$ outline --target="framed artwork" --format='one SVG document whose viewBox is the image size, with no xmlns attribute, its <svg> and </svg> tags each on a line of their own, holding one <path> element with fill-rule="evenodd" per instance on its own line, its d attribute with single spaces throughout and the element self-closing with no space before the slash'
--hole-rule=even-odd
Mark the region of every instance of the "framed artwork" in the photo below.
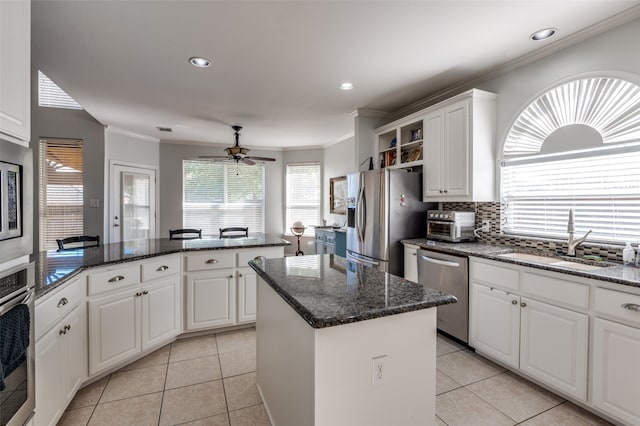
<svg viewBox="0 0 640 426">
<path fill-rule="evenodd" d="M 347 180 L 346 176 L 339 176 L 341 177 L 330 178 L 330 213 L 335 214 L 346 214 L 347 185 Z"/>
</svg>

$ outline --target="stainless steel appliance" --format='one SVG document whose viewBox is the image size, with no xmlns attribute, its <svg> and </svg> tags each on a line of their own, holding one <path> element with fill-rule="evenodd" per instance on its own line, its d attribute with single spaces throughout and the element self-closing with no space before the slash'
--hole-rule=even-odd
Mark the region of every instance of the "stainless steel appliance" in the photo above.
<svg viewBox="0 0 640 426">
<path fill-rule="evenodd" d="M 0 426 L 6 426 L 23 425 L 28 421 L 35 409 L 35 390 L 34 363 L 35 355 L 34 332 L 34 264 L 30 263 L 4 271 L 0 277 Z"/>
<path fill-rule="evenodd" d="M 422 190 L 422 173 L 410 173 L 404 170 L 376 169 L 347 175 L 347 259 L 352 262 L 377 268 L 395 275 L 403 276 L 403 254 L 402 239 L 421 237 L 425 235 L 425 212 L 436 203 L 425 203 L 421 202 Z"/>
<path fill-rule="evenodd" d="M 447 211 L 443 210 L 429 210 L 427 213 L 427 227 L 426 238 L 431 239 L 453 242 L 469 241 L 474 240 L 475 216 L 474 212 Z"/>
<path fill-rule="evenodd" d="M 468 304 L 469 296 L 468 273 L 468 258 L 450 255 L 427 250 L 419 249 L 417 253 L 418 259 L 418 282 L 424 285 L 454 296 L 459 300 L 454 304 L 439 306 L 437 310 L 437 325 L 438 329 L 468 344 Z"/>
</svg>

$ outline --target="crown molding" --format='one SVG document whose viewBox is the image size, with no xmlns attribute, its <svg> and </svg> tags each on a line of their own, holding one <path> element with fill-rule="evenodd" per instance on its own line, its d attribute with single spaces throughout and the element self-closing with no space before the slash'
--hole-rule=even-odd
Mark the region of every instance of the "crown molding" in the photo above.
<svg viewBox="0 0 640 426">
<path fill-rule="evenodd" d="M 123 129 L 109 125 L 105 125 L 105 131 L 113 133 L 119 134 L 146 141 L 154 142 L 159 143 L 161 139 L 154 137 L 137 133 Z"/>
<path fill-rule="evenodd" d="M 361 108 L 358 108 L 350 114 L 353 118 L 360 116 L 364 117 L 377 118 L 390 118 L 393 114 L 391 113 L 377 110 Z"/>
<path fill-rule="evenodd" d="M 610 17 L 604 19 L 590 26 L 524 55 L 490 69 L 478 77 L 462 82 L 447 88 L 399 109 L 392 113 L 393 118 L 400 118 L 413 111 L 420 110 L 456 95 L 481 83 L 531 63 L 576 44 L 618 27 L 634 20 L 640 18 L 640 5 L 636 5 Z"/>
<path fill-rule="evenodd" d="M 348 133 L 343 135 L 333 140 L 326 143 L 327 144 L 322 145 L 322 148 L 326 148 L 325 149 L 329 147 L 345 141 L 346 140 L 355 136 L 355 132 L 350 132 Z"/>
</svg>

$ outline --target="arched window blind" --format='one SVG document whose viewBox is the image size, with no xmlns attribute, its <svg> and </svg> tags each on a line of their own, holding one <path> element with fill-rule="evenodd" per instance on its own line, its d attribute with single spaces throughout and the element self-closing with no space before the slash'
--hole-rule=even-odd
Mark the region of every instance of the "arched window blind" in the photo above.
<svg viewBox="0 0 640 426">
<path fill-rule="evenodd" d="M 320 224 L 320 213 L 321 197 L 320 178 L 321 174 L 320 163 L 316 162 L 288 164 L 286 174 L 286 216 L 285 233 L 291 235 L 290 227 L 297 221 L 301 221 L 307 226 Z"/>
<path fill-rule="evenodd" d="M 214 236 L 219 236 L 219 228 L 232 227 L 249 227 L 249 233 L 264 233 L 264 219 L 265 169 L 263 164 L 258 164 L 250 166 L 242 164 L 193 160 L 183 160 L 183 222 L 184 228 L 191 228 L 202 229 L 203 235 Z"/>
<path fill-rule="evenodd" d="M 83 109 L 83 107 L 79 104 L 57 85 L 44 74 L 40 71 L 38 71 L 38 95 L 39 106 L 44 107 L 50 107 L 72 109 Z"/>
<path fill-rule="evenodd" d="M 82 141 L 73 140 L 45 139 L 40 141 L 40 147 L 39 216 L 39 232 L 40 250 L 46 250 L 58 248 L 55 240 L 72 236 L 83 235 L 83 156 Z"/>
<path fill-rule="evenodd" d="M 502 229 L 507 234 L 562 238 L 567 238 L 568 210 L 575 209 L 575 230 L 578 235 L 592 229 L 588 241 L 619 243 L 627 241 L 640 242 L 640 181 L 638 174 L 640 159 L 640 87 L 626 81 L 603 78 L 576 80 L 551 90 L 530 105 L 515 122 L 505 142 L 501 184 L 505 219 Z M 602 146 L 595 148 L 574 149 L 545 155 L 538 154 L 545 140 L 556 130 L 572 124 L 588 125 L 602 136 Z"/>
</svg>

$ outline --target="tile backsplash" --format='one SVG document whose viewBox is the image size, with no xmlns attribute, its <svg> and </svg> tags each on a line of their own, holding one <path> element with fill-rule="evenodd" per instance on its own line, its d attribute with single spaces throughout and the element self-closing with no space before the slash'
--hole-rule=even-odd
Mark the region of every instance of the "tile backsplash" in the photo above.
<svg viewBox="0 0 640 426">
<path fill-rule="evenodd" d="M 546 252 L 552 253 L 561 252 L 566 253 L 567 249 L 567 241 L 528 237 L 521 237 L 510 235 L 505 235 L 501 233 L 501 228 L 503 213 L 502 205 L 498 202 L 445 202 L 440 204 L 440 208 L 444 210 L 472 211 L 476 212 L 476 228 L 480 228 L 484 220 L 489 220 L 491 224 L 489 233 L 479 232 L 482 237 L 481 241 L 493 244 L 502 244 L 510 246 L 540 250 Z M 616 261 L 622 262 L 622 251 L 624 247 L 620 246 L 596 244 L 586 242 L 578 246 L 576 250 L 576 256 L 593 255 L 599 256 L 605 260 Z"/>
</svg>

